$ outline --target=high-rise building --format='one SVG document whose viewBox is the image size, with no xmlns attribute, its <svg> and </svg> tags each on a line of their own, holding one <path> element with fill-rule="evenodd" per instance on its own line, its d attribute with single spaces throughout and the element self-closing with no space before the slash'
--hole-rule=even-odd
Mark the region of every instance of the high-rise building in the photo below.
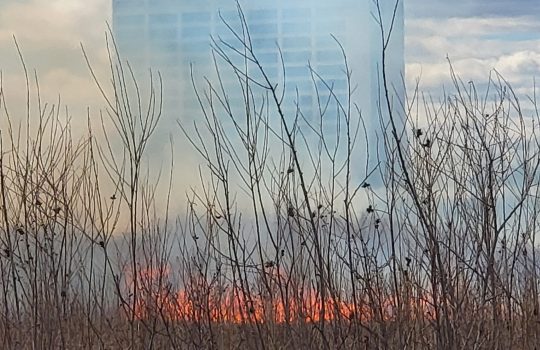
<svg viewBox="0 0 540 350">
<path fill-rule="evenodd" d="M 294 117 L 297 105 L 301 108 L 304 122 L 310 123 L 310 118 L 320 118 L 318 106 L 327 102 L 317 99 L 317 90 L 323 96 L 330 86 L 338 100 L 346 101 L 349 93 L 343 55 L 339 43 L 344 48 L 352 78 L 352 102 L 358 106 L 369 128 L 373 130 L 378 126 L 378 115 L 386 113 L 384 105 L 380 104 L 382 37 L 374 0 L 243 0 L 239 2 L 246 19 L 254 52 L 270 78 L 281 88 L 283 79 L 282 58 L 285 75 L 285 98 L 283 106 L 286 115 Z M 160 69 L 164 77 L 165 123 L 194 118 L 201 112 L 194 94 L 190 73 L 192 68 L 196 78 L 205 75 L 212 76 L 214 65 L 211 49 L 212 38 L 225 41 L 235 45 L 236 39 L 230 29 L 242 31 L 237 4 L 235 0 L 113 0 L 113 28 L 121 54 L 129 59 L 135 67 Z M 379 0 L 382 13 L 384 34 L 392 33 L 387 52 L 387 71 L 393 103 L 398 106 L 403 98 L 402 77 L 404 70 L 403 0 L 396 5 L 395 0 Z M 222 77 L 232 105 L 242 104 L 242 95 L 237 86 L 238 82 L 232 73 Z M 308 65 L 324 79 L 325 83 L 311 74 Z M 335 110 L 334 99 L 330 99 L 328 111 Z M 325 123 L 331 126 L 333 117 L 327 115 Z"/>
</svg>

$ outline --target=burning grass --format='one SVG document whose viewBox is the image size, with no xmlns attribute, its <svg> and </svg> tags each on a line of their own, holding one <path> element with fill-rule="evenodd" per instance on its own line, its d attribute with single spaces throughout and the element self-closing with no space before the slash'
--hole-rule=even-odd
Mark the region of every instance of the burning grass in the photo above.
<svg viewBox="0 0 540 350">
<path fill-rule="evenodd" d="M 397 298 L 388 296 L 385 300 L 378 301 L 376 311 L 366 300 L 355 305 L 350 295 L 343 296 L 344 293 L 324 297 L 312 287 L 300 287 L 282 274 L 279 276 L 289 281 L 287 290 L 275 284 L 263 292 L 249 294 L 242 287 L 209 282 L 202 277 L 191 281 L 188 288 L 181 288 L 173 284 L 171 276 L 171 268 L 167 266 L 158 268 L 144 268 L 139 270 L 138 287 L 138 299 L 133 302 L 137 319 L 143 320 L 158 316 L 170 321 L 193 323 L 204 322 L 226 324 L 269 323 L 280 324 L 330 322 L 339 320 L 347 323 L 354 322 L 369 322 L 377 318 L 392 323 L 397 317 Z M 428 297 L 416 297 L 404 302 L 411 317 L 432 320 L 434 316 L 434 308 Z M 126 290 L 133 290 L 133 280 L 131 276 Z M 248 290 L 260 290 L 261 286 L 252 285 Z"/>
</svg>

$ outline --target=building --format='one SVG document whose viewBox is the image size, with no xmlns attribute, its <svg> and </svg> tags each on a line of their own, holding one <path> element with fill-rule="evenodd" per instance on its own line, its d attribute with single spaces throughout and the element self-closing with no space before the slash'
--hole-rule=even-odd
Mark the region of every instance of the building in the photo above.
<svg viewBox="0 0 540 350">
<path fill-rule="evenodd" d="M 375 19 L 377 11 L 373 0 L 272 0 L 244 0 L 240 2 L 248 24 L 254 51 L 271 80 L 282 87 L 283 75 L 279 46 L 283 58 L 286 80 L 283 108 L 286 115 L 293 118 L 299 106 L 302 112 L 301 124 L 312 124 L 320 118 L 319 106 L 326 103 L 320 99 L 331 85 L 333 94 L 341 101 L 347 101 L 349 93 L 343 55 L 337 41 L 344 47 L 352 76 L 352 89 L 351 102 L 359 107 L 372 136 L 378 125 L 378 115 L 385 115 L 385 108 L 380 104 L 381 80 L 381 41 L 380 28 Z M 191 82 L 190 70 L 193 69 L 196 82 L 200 84 L 202 75 L 215 78 L 213 59 L 210 46 L 212 38 L 234 43 L 236 39 L 227 26 L 241 31 L 238 9 L 235 0 L 113 0 L 113 28 L 121 54 L 142 70 L 150 67 L 161 70 L 164 77 L 165 124 L 199 118 L 200 110 Z M 394 103 L 403 99 L 402 77 L 404 70 L 403 0 L 396 6 L 393 0 L 380 0 L 386 32 L 395 9 L 396 16 L 387 56 L 387 71 Z M 226 90 L 231 91 L 230 99 L 231 105 L 242 105 L 242 94 L 235 94 L 238 82 L 231 72 L 222 76 Z M 335 118 L 328 112 L 325 116 L 325 127 L 336 129 Z M 337 105 L 331 97 L 327 111 L 337 111 Z M 323 78 L 324 82 L 311 74 L 308 63 Z"/>
</svg>

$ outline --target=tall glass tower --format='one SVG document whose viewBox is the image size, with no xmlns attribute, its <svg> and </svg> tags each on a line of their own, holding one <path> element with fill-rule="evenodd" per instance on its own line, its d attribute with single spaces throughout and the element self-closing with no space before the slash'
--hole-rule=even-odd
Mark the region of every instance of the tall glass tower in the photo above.
<svg viewBox="0 0 540 350">
<path fill-rule="evenodd" d="M 320 104 L 316 92 L 332 87 L 333 94 L 342 101 L 348 99 L 348 88 L 343 55 L 337 41 L 344 47 L 352 77 L 352 103 L 358 106 L 370 129 L 378 127 L 379 115 L 386 113 L 380 99 L 382 84 L 381 63 L 382 39 L 375 0 L 241 0 L 240 4 L 245 15 L 255 54 L 272 81 L 283 82 L 282 56 L 286 81 L 283 108 L 286 115 L 294 115 L 297 107 L 301 107 L 305 122 L 319 113 L 317 109 Z M 164 89 L 165 121 L 186 120 L 201 113 L 191 85 L 190 68 L 198 76 L 211 75 L 214 67 L 211 51 L 211 38 L 234 42 L 235 38 L 227 26 L 241 31 L 237 2 L 233 0 L 113 0 L 113 28 L 121 54 L 136 67 L 160 69 L 164 77 Z M 392 36 L 388 46 L 386 69 L 393 103 L 397 106 L 403 101 L 402 77 L 404 70 L 403 0 L 396 5 L 395 0 L 379 0 L 383 19 L 382 26 L 386 35 L 392 28 Z M 225 87 L 230 93 L 230 104 L 242 103 L 242 94 L 234 94 L 236 78 L 223 76 Z M 314 79 L 307 64 L 326 81 Z"/>
</svg>

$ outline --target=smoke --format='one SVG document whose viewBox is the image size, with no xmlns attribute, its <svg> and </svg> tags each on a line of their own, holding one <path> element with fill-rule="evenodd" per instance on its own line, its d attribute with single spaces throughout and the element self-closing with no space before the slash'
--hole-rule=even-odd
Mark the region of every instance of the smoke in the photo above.
<svg viewBox="0 0 540 350">
<path fill-rule="evenodd" d="M 67 1 L 63 0 L 39 0 L 17 1 L 10 0 L 0 2 L 0 49 L 2 53 L 0 60 L 0 67 L 2 71 L 4 92 L 13 117 L 23 113 L 25 104 L 25 84 L 21 62 L 14 43 L 14 36 L 20 46 L 27 67 L 33 80 L 34 69 L 38 76 L 42 100 L 51 103 L 56 103 L 60 94 L 62 105 L 69 106 L 73 120 L 79 125 L 86 125 L 86 107 L 97 110 L 103 103 L 91 80 L 80 49 L 81 42 L 92 55 L 96 66 L 101 71 L 107 62 L 104 38 L 106 23 L 109 19 L 109 1 L 105 0 L 84 1 L 80 0 Z"/>
<path fill-rule="evenodd" d="M 85 134 L 89 118 L 95 134 L 102 128 L 100 111 L 106 111 L 106 103 L 92 79 L 82 56 L 79 43 L 83 43 L 97 77 L 110 98 L 111 93 L 109 64 L 105 39 L 110 2 L 102 0 L 90 3 L 81 1 L 35 1 L 9 2 L 2 5 L 0 32 L 0 45 L 7 54 L 0 58 L 0 64 L 4 72 L 3 83 L 10 112 L 14 118 L 22 121 L 25 113 L 25 84 L 22 67 L 11 36 L 16 35 L 32 77 L 34 67 L 38 77 L 42 102 L 57 103 L 60 94 L 60 107 L 67 106 L 70 111 L 63 116 L 65 123 L 70 123 L 76 133 Z M 302 107 L 307 117 L 302 127 L 314 124 L 307 114 L 316 114 L 313 86 L 308 64 L 328 82 L 327 87 L 319 81 L 322 98 L 330 96 L 328 86 L 342 89 L 346 73 L 339 46 L 332 35 L 343 45 L 352 75 L 353 104 L 370 120 L 377 113 L 372 103 L 378 76 L 373 73 L 378 52 L 373 51 L 373 8 L 369 7 L 370 2 L 344 1 L 342 5 L 330 5 L 323 1 L 311 3 L 307 10 L 300 5 L 295 11 L 277 8 L 276 16 L 289 16 L 279 31 L 287 30 L 284 36 L 268 34 L 263 23 L 258 20 L 257 8 L 246 3 L 245 12 L 253 36 L 257 56 L 262 57 L 274 49 L 277 43 L 283 48 L 286 80 L 282 82 L 280 61 L 265 62 L 264 68 L 273 74 L 270 79 L 280 92 L 285 92 L 285 113 L 292 121 L 296 114 L 296 103 L 312 103 Z M 170 191 L 175 194 L 173 206 L 176 211 L 181 211 L 181 203 L 207 180 L 209 170 L 177 125 L 181 122 L 189 136 L 196 136 L 193 121 L 204 129 L 203 113 L 195 97 L 190 75 L 185 73 L 192 63 L 195 82 L 202 94 L 207 87 L 205 77 L 216 86 L 216 74 L 210 52 L 211 35 L 231 43 L 234 37 L 213 29 L 204 35 L 195 31 L 189 35 L 203 35 L 208 39 L 201 49 L 203 55 L 187 57 L 179 68 L 163 60 L 162 50 L 171 48 L 153 46 L 157 41 L 142 41 L 136 29 L 128 39 L 116 29 L 120 19 L 115 18 L 113 22 L 127 77 L 130 81 L 127 59 L 133 68 L 141 92 L 143 111 L 147 108 L 149 69 L 160 71 L 163 79 L 163 113 L 160 124 L 150 142 L 144 162 L 144 170 L 153 176 L 152 182 L 160 180 L 162 191 L 168 191 L 169 166 L 174 165 L 172 176 L 175 185 Z M 235 28 L 239 28 L 238 12 L 234 6 L 220 8 L 222 16 Z M 333 132 L 341 127 L 330 123 L 341 113 L 331 97 L 325 117 Z M 134 49 L 151 56 L 148 61 L 139 61 L 122 50 L 130 39 L 135 45 Z M 105 119 L 104 128 L 111 138 L 118 140 L 114 125 Z M 253 97 L 255 103 L 271 103 L 260 89 Z M 31 106 L 37 106 L 37 86 L 32 80 Z M 236 79 L 228 81 L 227 89 L 239 91 L 242 85 Z M 151 15 L 157 20 L 164 8 L 155 10 L 146 20 L 151 21 Z M 177 101 L 190 99 L 190 106 L 183 105 L 179 109 Z M 193 28 L 205 29 L 205 23 L 201 19 Z M 327 55 L 329 62 L 317 61 L 318 55 Z M 274 145 L 272 151 L 276 156 L 282 151 Z M 220 70 L 227 66 L 218 57 Z M 150 30 L 145 35 L 161 35 Z M 312 34 L 306 33 L 306 28 L 314 29 Z M 271 50 L 264 46 L 270 41 Z M 199 13 L 204 6 L 197 5 Z M 310 159 L 301 160 L 309 165 Z M 211 16 L 219 15 L 216 9 Z M 159 81 L 154 73 L 154 82 Z M 343 89 L 339 96 L 343 100 Z M 318 50 L 321 44 L 325 50 Z"/>
</svg>

